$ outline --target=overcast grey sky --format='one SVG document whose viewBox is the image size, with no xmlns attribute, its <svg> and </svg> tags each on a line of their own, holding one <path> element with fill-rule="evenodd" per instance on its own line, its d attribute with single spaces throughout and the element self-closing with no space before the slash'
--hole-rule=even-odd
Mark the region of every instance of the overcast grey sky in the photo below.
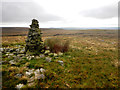
<svg viewBox="0 0 120 90">
<path fill-rule="evenodd" d="M 2 23 L 0 23 L 0 26 L 12 26 L 17 27 L 15 26 L 27 27 L 31 24 L 31 20 L 34 18 L 39 20 L 40 24 L 40 27 L 116 27 L 118 23 L 118 1 L 120 0 L 2 0 L 0 6 L 0 11 L 2 7 L 2 14 L 0 14 L 0 17 L 2 17 Z"/>
</svg>

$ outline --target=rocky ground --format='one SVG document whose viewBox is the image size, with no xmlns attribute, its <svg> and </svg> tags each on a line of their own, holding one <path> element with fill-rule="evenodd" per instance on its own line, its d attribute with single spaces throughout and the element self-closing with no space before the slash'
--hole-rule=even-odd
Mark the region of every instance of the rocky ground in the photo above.
<svg viewBox="0 0 120 90">
<path fill-rule="evenodd" d="M 64 53 L 60 53 L 56 54 L 57 53 L 52 53 L 48 50 L 43 54 L 42 54 L 35 56 L 23 53 L 25 50 L 25 44 L 23 38 L 22 41 L 16 40 L 19 39 L 15 37 L 16 41 L 15 43 L 9 42 L 9 38 L 4 40 L 10 43 L 3 43 L 3 47 L 0 50 L 2 53 L 2 61 L 0 61 L 0 63 L 2 66 L 3 83 L 2 84 L 3 88 L 117 88 L 118 86 L 118 64 L 119 66 L 118 57 L 118 46 L 117 36 L 113 34 L 107 34 L 108 31 L 102 31 L 96 32 L 96 31 L 94 32 L 99 33 L 99 35 L 95 34 L 92 36 L 88 34 L 83 35 L 58 36 L 58 38 L 67 39 L 71 41 L 70 44 L 70 48 L 68 52 Z M 111 31 L 111 33 L 115 33 L 117 32 Z M 56 38 L 56 36 L 53 37 Z"/>
<path fill-rule="evenodd" d="M 30 86 L 29 87 L 35 84 L 35 80 L 44 80 L 46 76 L 45 75 L 46 70 L 44 68 L 40 67 L 39 67 L 35 69 L 28 68 L 30 67 L 26 65 L 29 63 L 25 63 L 27 64 L 24 63 L 25 62 L 36 59 L 38 60 L 41 59 L 45 59 L 43 60 L 49 63 L 52 62 L 52 58 L 58 58 L 58 57 L 63 55 L 63 53 L 57 53 L 59 54 L 54 53 L 50 53 L 49 49 L 48 51 L 47 49 L 44 54 L 41 54 L 36 56 L 28 54 L 23 53 L 25 52 L 25 47 L 20 45 L 15 45 L 15 47 L 13 48 L 6 47 L 2 48 L 0 48 L 0 52 L 1 51 L 3 56 L 3 60 L 1 61 L 0 62 L 0 66 L 1 64 L 6 65 L 6 64 L 11 66 L 8 71 L 11 72 L 12 72 L 17 69 L 18 69 L 19 65 L 20 67 L 21 62 L 23 62 L 25 65 L 25 67 L 23 67 L 23 70 L 24 72 L 17 73 L 13 75 L 14 78 L 18 78 L 18 79 L 22 78 L 27 79 L 25 82 L 26 86 Z M 16 88 L 21 88 L 25 85 L 22 83 L 20 83 L 16 85 Z M 58 63 L 62 66 L 64 65 L 63 61 L 59 60 L 56 62 Z"/>
</svg>

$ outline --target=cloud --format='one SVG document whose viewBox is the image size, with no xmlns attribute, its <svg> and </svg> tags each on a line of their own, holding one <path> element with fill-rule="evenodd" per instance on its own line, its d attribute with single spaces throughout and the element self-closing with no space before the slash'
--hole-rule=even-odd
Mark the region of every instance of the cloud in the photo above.
<svg viewBox="0 0 120 90">
<path fill-rule="evenodd" d="M 89 17 L 101 19 L 106 19 L 116 17 L 118 16 L 118 12 L 117 5 L 109 5 L 107 6 L 106 6 L 94 9 L 90 10 L 88 10 L 80 12 L 80 14 L 86 17 Z"/>
<path fill-rule="evenodd" d="M 2 5 L 2 21 L 3 25 L 5 23 L 27 23 L 34 18 L 40 20 L 38 21 L 43 22 L 54 21 L 60 20 L 63 18 L 56 16 L 57 15 L 47 13 L 41 6 L 36 3 L 32 2 L 3 2 Z"/>
</svg>

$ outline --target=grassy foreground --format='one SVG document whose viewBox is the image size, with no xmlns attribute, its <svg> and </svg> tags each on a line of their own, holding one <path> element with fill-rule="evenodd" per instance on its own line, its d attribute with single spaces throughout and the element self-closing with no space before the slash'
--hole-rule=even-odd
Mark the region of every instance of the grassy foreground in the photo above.
<svg viewBox="0 0 120 90">
<path fill-rule="evenodd" d="M 109 31 L 112 33 L 108 33 L 108 31 L 104 31 L 100 30 L 102 31 L 92 31 L 91 35 L 89 31 L 84 32 L 85 34 L 76 35 L 72 35 L 64 36 L 66 35 L 54 36 L 50 36 L 56 38 L 62 38 L 70 41 L 70 47 L 69 51 L 65 53 L 61 56 L 53 57 L 51 62 L 46 62 L 44 58 L 37 59 L 33 59 L 29 60 L 26 58 L 22 61 L 21 61 L 15 66 L 11 65 L 8 63 L 2 64 L 3 84 L 3 88 L 17 87 L 15 86 L 20 83 L 24 83 L 25 86 L 22 88 L 39 88 L 37 87 L 44 88 L 117 88 L 118 86 L 118 50 L 117 45 L 118 41 L 117 40 L 117 36 L 115 31 Z M 39 68 L 40 66 L 46 70 L 45 75 L 45 79 L 40 81 L 36 80 L 35 80 L 33 84 L 27 86 L 27 82 L 28 78 L 24 76 L 20 78 L 16 78 L 13 76 L 17 74 L 17 73 L 21 73 L 24 74 L 26 70 L 31 69 L 35 69 Z M 6 39 L 4 41 L 4 38 L 10 38 L 8 37 L 3 37 L 3 47 L 14 47 L 17 45 L 21 45 L 22 48 L 25 44 L 24 41 L 26 37 L 21 37 L 21 39 L 16 37 L 13 38 L 15 42 L 10 41 Z M 3 56 L 2 60 L 5 61 L 5 60 L 9 61 L 13 58 L 12 57 L 8 58 L 5 54 L 1 55 Z M 64 62 L 64 65 L 62 66 L 56 61 L 61 60 Z M 50 37 L 43 37 L 43 41 L 44 40 Z"/>
</svg>

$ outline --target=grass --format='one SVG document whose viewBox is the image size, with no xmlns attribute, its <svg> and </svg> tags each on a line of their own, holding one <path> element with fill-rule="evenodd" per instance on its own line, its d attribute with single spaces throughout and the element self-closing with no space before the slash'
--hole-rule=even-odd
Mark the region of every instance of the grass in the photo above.
<svg viewBox="0 0 120 90">
<path fill-rule="evenodd" d="M 49 63 L 44 60 L 44 58 L 38 59 L 34 59 L 30 60 L 30 61 L 26 59 L 26 60 L 18 63 L 21 65 L 16 66 L 12 66 L 8 64 L 4 64 L 2 65 L 3 77 L 3 87 L 15 87 L 15 85 L 23 81 L 20 79 L 16 79 L 12 76 L 16 73 L 19 73 L 20 69 L 24 70 L 22 72 L 29 67 L 29 68 L 33 69 L 32 68 L 36 69 L 40 67 L 43 67 L 46 71 L 45 76 L 46 76 L 45 80 L 38 82 L 40 81 L 35 81 L 34 87 L 33 85 L 32 88 L 40 87 L 43 88 L 118 88 L 118 63 L 117 65 L 115 64 L 118 60 L 117 47 L 117 38 L 116 33 L 115 31 L 111 31 L 112 35 L 107 34 L 105 33 L 109 31 L 92 31 L 93 35 L 93 36 L 90 35 L 90 31 L 86 32 L 88 31 L 85 32 L 89 34 L 81 35 L 63 36 L 59 36 L 56 38 L 61 38 L 66 40 L 70 40 L 71 42 L 69 51 L 64 53 L 63 56 L 59 56 L 58 58 L 52 58 L 52 62 L 49 62 Z M 56 61 L 61 60 L 64 62 L 64 66 L 62 66 Z M 8 43 L 7 42 L 8 46 L 12 47 L 17 44 L 15 42 L 12 46 L 11 43 L 12 42 Z M 11 59 L 3 58 L 3 61 L 7 59 L 8 61 Z M 101 34 L 97 36 L 95 33 L 99 33 Z M 19 42 L 22 46 L 23 41 Z M 27 67 L 23 69 L 22 67 Z M 12 72 L 8 71 L 11 69 L 11 71 Z M 42 38 L 46 38 L 48 37 L 44 37 Z M 13 67 L 12 70 L 11 67 L 12 67 Z"/>
</svg>

